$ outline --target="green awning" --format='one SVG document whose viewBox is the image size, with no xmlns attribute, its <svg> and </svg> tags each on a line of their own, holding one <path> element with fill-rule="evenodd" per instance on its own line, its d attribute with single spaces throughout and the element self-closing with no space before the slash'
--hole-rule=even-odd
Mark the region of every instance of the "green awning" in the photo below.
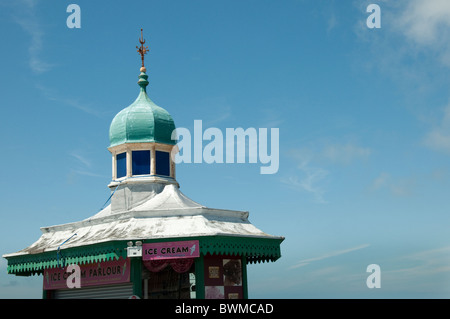
<svg viewBox="0 0 450 319">
<path fill-rule="evenodd" d="M 213 236 L 209 237 L 202 237 L 200 241 L 200 251 L 205 255 L 208 253 L 214 255 L 233 255 L 246 256 L 248 263 L 275 261 L 281 257 L 281 250 L 280 245 L 284 238 L 268 238 L 246 237 L 222 236 Z"/>
<path fill-rule="evenodd" d="M 9 274 L 23 275 L 27 276 L 42 273 L 44 269 L 60 267 L 71 264 L 86 264 L 96 262 L 115 260 L 119 259 L 121 257 L 126 257 L 126 252 L 124 248 L 127 244 L 114 242 L 105 244 L 105 243 L 94 245 L 77 247 L 66 249 L 62 249 L 58 252 L 54 251 L 32 254 L 21 255 L 6 257 L 8 261 L 7 272 Z"/>
<path fill-rule="evenodd" d="M 6 257 L 8 261 L 7 274 L 24 275 L 26 276 L 43 273 L 44 269 L 60 267 L 71 264 L 86 264 L 96 262 L 115 260 L 127 257 L 126 247 L 128 241 L 119 241 L 62 249 L 58 252 L 54 251 L 32 254 L 19 255 Z M 280 243 L 285 239 L 282 237 L 271 237 L 267 238 L 253 237 L 217 236 L 206 236 L 204 237 L 162 238 L 141 240 L 146 243 L 192 240 L 199 240 L 200 250 L 201 254 L 245 256 L 248 263 L 254 263 L 274 261 L 281 257 Z"/>
</svg>

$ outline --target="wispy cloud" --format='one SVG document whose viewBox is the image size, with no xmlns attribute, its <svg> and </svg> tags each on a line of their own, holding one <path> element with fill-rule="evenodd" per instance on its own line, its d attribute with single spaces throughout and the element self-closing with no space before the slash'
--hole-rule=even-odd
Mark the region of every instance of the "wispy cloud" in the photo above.
<svg viewBox="0 0 450 319">
<path fill-rule="evenodd" d="M 441 80 L 446 78 L 445 69 L 450 67 L 450 44 L 448 40 L 450 36 L 450 2 L 446 0 L 383 0 L 377 1 L 381 8 L 382 29 L 376 30 L 368 29 L 364 17 L 367 17 L 365 10 L 368 4 L 374 2 L 370 0 L 354 0 L 354 5 L 362 14 L 362 18 L 355 23 L 354 32 L 361 44 L 354 53 L 355 68 L 364 69 L 369 73 L 378 72 L 388 76 L 399 88 L 406 91 L 412 102 L 416 102 L 421 95 L 434 90 L 437 86 L 442 84 Z M 409 103 L 408 108 L 418 107 L 415 103 Z"/>
<path fill-rule="evenodd" d="M 220 125 L 229 120 L 232 115 L 232 108 L 226 98 L 221 96 L 215 97 L 208 97 L 199 102 L 198 109 L 199 113 L 204 114 L 202 119 L 204 127 L 212 127 Z"/>
<path fill-rule="evenodd" d="M 280 182 L 291 188 L 302 192 L 306 192 L 313 195 L 315 202 L 323 204 L 328 202 L 324 198 L 325 191 L 323 187 L 322 183 L 329 173 L 327 170 L 316 166 L 312 166 L 311 163 L 314 157 L 314 153 L 309 149 L 303 148 L 305 149 L 299 149 L 291 150 L 290 154 L 296 163 L 296 172 L 290 176 L 281 178 Z M 296 173 L 301 173 L 299 178 Z"/>
<path fill-rule="evenodd" d="M 259 112 L 259 114 L 261 118 L 259 125 L 259 127 L 268 128 L 276 128 L 281 126 L 284 121 L 284 119 L 282 118 L 278 109 L 274 107 L 269 107 L 267 108 L 262 108 Z"/>
<path fill-rule="evenodd" d="M 96 173 L 91 171 L 79 169 L 75 169 L 71 170 L 71 172 L 72 174 L 88 176 L 92 177 L 96 177 L 107 178 L 108 176 Z"/>
<path fill-rule="evenodd" d="M 31 69 L 34 73 L 43 73 L 49 71 L 54 65 L 43 60 L 41 56 L 45 34 L 37 16 L 35 6 L 36 8 L 37 1 L 33 0 L 20 0 L 14 2 L 14 7 L 16 8 L 16 12 L 13 16 L 13 20 L 21 27 L 30 38 L 28 43 L 29 65 Z"/>
<path fill-rule="evenodd" d="M 313 195 L 315 202 L 323 204 L 327 202 L 324 197 L 325 191 L 321 183 L 325 179 L 329 172 L 321 168 L 317 167 L 313 167 L 309 165 L 309 162 L 305 161 L 299 164 L 298 168 L 302 174 L 300 178 L 297 176 L 290 176 L 286 178 L 281 178 L 281 183 L 282 183 L 293 189 L 309 193 Z"/>
<path fill-rule="evenodd" d="M 94 107 L 92 107 L 90 103 L 83 103 L 76 99 L 69 97 L 63 97 L 58 94 L 55 90 L 41 84 L 36 84 L 35 87 L 42 93 L 44 97 L 51 101 L 55 101 L 64 105 L 70 106 L 83 112 L 97 117 L 102 119 L 105 113 L 100 111 Z"/>
<path fill-rule="evenodd" d="M 78 150 L 73 150 L 68 154 L 74 159 L 75 159 L 73 167 L 70 171 L 69 178 L 69 182 L 74 176 L 75 175 L 82 175 L 94 177 L 100 177 L 104 178 L 108 176 L 106 176 L 99 174 L 94 171 L 93 170 L 93 164 L 91 158 L 85 154 L 85 152 Z"/>
<path fill-rule="evenodd" d="M 294 265 L 289 267 L 289 269 L 293 269 L 305 266 L 313 262 L 322 260 L 341 255 L 349 253 L 355 251 L 363 249 L 370 246 L 369 244 L 365 244 L 346 249 L 334 251 L 325 254 L 320 256 L 302 260 L 297 263 Z"/>
<path fill-rule="evenodd" d="M 409 254 L 399 258 L 406 261 L 413 260 L 423 262 L 425 266 L 435 265 L 434 269 L 441 269 L 441 265 L 446 265 L 450 267 L 450 246 L 444 246 L 442 247 L 434 248 Z M 447 271 L 450 271 L 450 268 L 447 267 Z"/>
<path fill-rule="evenodd" d="M 327 22 L 327 33 L 329 33 L 338 25 L 338 21 L 336 16 L 333 12 L 332 15 L 331 13 Z"/>
<path fill-rule="evenodd" d="M 351 143 L 344 144 L 334 144 L 325 146 L 322 152 L 321 156 L 336 163 L 349 164 L 355 160 L 368 158 L 373 151 L 369 148 L 365 147 L 361 147 Z"/>
<path fill-rule="evenodd" d="M 450 277 L 450 245 L 413 253 L 406 255 L 400 256 L 395 260 L 391 260 L 386 264 L 394 265 L 398 265 L 397 267 L 388 269 L 385 267 L 382 268 L 382 277 L 385 284 L 384 289 L 415 291 L 437 293 L 450 293 L 449 283 Z"/>
<path fill-rule="evenodd" d="M 292 154 L 294 157 L 299 159 L 320 162 L 326 164 L 337 164 L 348 165 L 355 161 L 364 160 L 370 157 L 372 153 L 372 149 L 368 147 L 363 147 L 358 145 L 354 142 L 350 142 L 342 143 L 338 142 L 330 143 L 331 142 L 321 143 L 317 142 L 315 148 L 305 148 L 293 150 Z"/>
<path fill-rule="evenodd" d="M 325 198 L 325 185 L 327 178 L 331 173 L 330 170 L 323 167 L 325 165 L 335 164 L 342 165 L 348 165 L 355 161 L 367 159 L 373 151 L 369 148 L 365 147 L 361 147 L 353 143 L 329 143 L 316 150 L 309 148 L 304 148 L 291 150 L 289 154 L 297 164 L 296 167 L 297 171 L 288 176 L 280 179 L 281 183 L 299 191 L 306 192 L 313 195 L 315 202 L 324 204 L 328 202 Z"/>
<path fill-rule="evenodd" d="M 34 73 L 39 74 L 46 72 L 52 69 L 55 65 L 46 61 L 42 58 L 42 53 L 45 52 L 44 44 L 45 32 L 41 22 L 36 12 L 36 8 L 39 2 L 38 0 L 19 0 L 7 5 L 13 9 L 11 14 L 13 19 L 24 31 L 29 36 L 29 41 L 26 41 L 27 45 L 29 59 L 28 60 L 29 67 Z M 40 90 L 47 99 L 61 103 L 77 109 L 84 112 L 101 118 L 103 114 L 94 108 L 85 103 L 81 102 L 74 98 L 68 97 L 61 97 L 52 89 L 41 84 L 35 84 L 36 88 Z"/>
<path fill-rule="evenodd" d="M 379 190 L 386 189 L 388 190 L 390 194 L 399 197 L 409 196 L 413 195 L 416 187 L 417 182 L 415 178 L 411 177 L 395 178 L 390 174 L 386 172 L 382 172 L 373 180 L 370 186 L 370 191 L 374 192 Z"/>
<path fill-rule="evenodd" d="M 207 119 L 205 123 L 205 126 L 211 127 L 219 124 L 222 123 L 230 118 L 232 113 L 231 111 L 231 107 L 229 105 L 225 105 L 218 109 L 213 119 Z"/>
<path fill-rule="evenodd" d="M 86 167 L 91 168 L 92 164 L 90 160 L 84 155 L 83 155 L 78 151 L 72 151 L 70 152 L 70 156 L 71 156 L 79 161 L 82 165 Z"/>
<path fill-rule="evenodd" d="M 441 119 L 438 123 L 433 125 L 430 130 L 425 136 L 423 140 L 424 145 L 434 150 L 450 154 L 450 104 L 444 108 L 443 113 Z"/>
<path fill-rule="evenodd" d="M 450 35 L 450 2 L 447 0 L 410 0 L 408 1 L 402 1 L 403 7 L 393 22 L 400 32 L 419 49 L 431 50 L 437 53 L 442 63 L 450 67 L 450 44 L 448 40 Z"/>
<path fill-rule="evenodd" d="M 437 105 L 430 105 L 427 94 L 431 94 L 439 90 L 446 91 L 448 84 L 448 68 L 450 68 L 450 9 L 450 0 L 399 0 L 397 1 L 384 1 L 380 4 L 383 22 L 381 32 L 373 32 L 363 25 L 356 28 L 359 39 L 365 40 L 364 47 L 368 48 L 370 56 L 364 56 L 360 62 L 370 68 L 375 69 L 389 76 L 399 88 L 403 88 L 407 92 L 405 108 L 413 112 L 419 119 L 432 110 L 436 109 Z M 430 128 L 420 140 L 421 144 L 432 150 L 450 154 L 450 104 L 443 109 L 441 119 L 432 124 Z M 355 6 L 361 9 L 371 1 L 355 1 Z"/>
<path fill-rule="evenodd" d="M 373 180 L 371 187 L 372 190 L 377 190 L 387 185 L 390 179 L 390 175 L 388 173 L 384 172 L 383 172 Z"/>
</svg>

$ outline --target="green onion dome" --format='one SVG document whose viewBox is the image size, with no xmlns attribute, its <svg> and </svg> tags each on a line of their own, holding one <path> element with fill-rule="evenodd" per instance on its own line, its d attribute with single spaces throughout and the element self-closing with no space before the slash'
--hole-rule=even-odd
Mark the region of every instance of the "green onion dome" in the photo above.
<svg viewBox="0 0 450 319">
<path fill-rule="evenodd" d="M 109 136 L 110 142 L 110 147 L 116 146 L 125 143 L 146 143 L 150 142 L 174 145 L 178 142 L 172 139 L 172 133 L 175 129 L 175 124 L 170 114 L 164 109 L 156 105 L 148 96 L 146 92 L 146 87 L 149 82 L 147 81 L 148 77 L 145 72 L 145 67 L 142 67 L 138 83 L 140 87 L 140 93 L 136 100 L 129 106 L 119 112 L 114 118 L 110 126 Z"/>
</svg>

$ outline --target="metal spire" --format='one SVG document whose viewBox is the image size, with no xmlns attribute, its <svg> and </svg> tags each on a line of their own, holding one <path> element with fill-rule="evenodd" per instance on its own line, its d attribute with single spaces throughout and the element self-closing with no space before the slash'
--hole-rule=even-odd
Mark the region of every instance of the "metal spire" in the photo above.
<svg viewBox="0 0 450 319">
<path fill-rule="evenodd" d="M 141 29 L 141 38 L 139 38 L 139 43 L 140 41 L 141 45 L 140 47 L 136 46 L 136 47 L 138 50 L 137 51 L 141 56 L 142 64 L 142 68 L 144 68 L 145 70 L 144 64 L 144 56 L 149 50 L 148 51 L 148 46 L 144 46 L 145 42 L 145 40 L 143 37 L 143 29 Z M 144 73 L 146 71 L 144 70 L 143 70 Z"/>
</svg>

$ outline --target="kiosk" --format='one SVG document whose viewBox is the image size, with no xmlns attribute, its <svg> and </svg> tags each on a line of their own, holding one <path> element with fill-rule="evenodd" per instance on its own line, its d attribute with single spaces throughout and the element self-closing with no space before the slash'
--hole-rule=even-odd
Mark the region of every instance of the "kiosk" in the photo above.
<svg viewBox="0 0 450 319">
<path fill-rule="evenodd" d="M 72 223 L 41 228 L 43 234 L 35 243 L 18 252 L 4 255 L 8 262 L 7 270 L 9 274 L 24 276 L 43 274 L 43 298 L 133 298 L 152 299 L 171 298 L 194 299 L 237 299 L 248 298 L 247 277 L 247 263 L 275 261 L 281 256 L 280 245 L 284 237 L 268 235 L 253 225 L 248 220 L 249 212 L 208 208 L 188 198 L 180 191 L 171 154 L 177 151 L 176 142 L 171 136 L 176 126 L 170 114 L 151 100 L 147 94 L 148 78 L 144 64 L 145 42 L 141 37 L 138 51 L 143 59 L 138 82 L 140 91 L 136 100 L 117 114 L 112 121 L 109 133 L 110 145 L 108 149 L 112 156 L 112 180 L 108 186 L 111 190 L 110 204 L 90 218 Z M 74 287 L 78 279 L 79 285 Z"/>
</svg>

